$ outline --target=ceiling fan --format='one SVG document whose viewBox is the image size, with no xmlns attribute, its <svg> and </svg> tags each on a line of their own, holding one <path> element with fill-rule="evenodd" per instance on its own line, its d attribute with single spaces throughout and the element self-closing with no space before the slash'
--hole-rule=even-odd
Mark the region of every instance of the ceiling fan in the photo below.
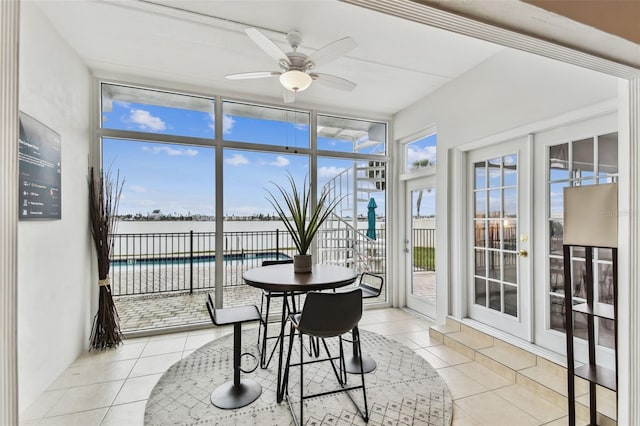
<svg viewBox="0 0 640 426">
<path fill-rule="evenodd" d="M 284 101 L 287 103 L 295 101 L 295 94 L 306 89 L 315 81 L 335 89 L 350 91 L 356 87 L 355 83 L 334 75 L 312 72 L 317 66 L 325 64 L 345 54 L 356 46 L 355 42 L 350 36 L 335 41 L 327 45 L 310 55 L 305 54 L 297 50 L 302 41 L 302 35 L 297 31 L 292 31 L 287 34 L 286 39 L 292 50 L 286 53 L 271 40 L 256 28 L 248 28 L 244 30 L 251 40 L 266 53 L 278 62 L 281 71 L 257 71 L 226 75 L 227 79 L 235 80 L 279 77 L 280 82 L 284 89 Z"/>
</svg>

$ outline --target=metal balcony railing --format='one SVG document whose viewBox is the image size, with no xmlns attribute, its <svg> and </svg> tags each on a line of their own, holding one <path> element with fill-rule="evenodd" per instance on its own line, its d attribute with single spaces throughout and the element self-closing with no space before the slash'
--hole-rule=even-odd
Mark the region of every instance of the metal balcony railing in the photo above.
<svg viewBox="0 0 640 426">
<path fill-rule="evenodd" d="M 114 296 L 125 295 L 190 291 L 215 287 L 215 232 L 190 232 L 178 233 L 114 234 L 110 270 L 111 286 Z M 260 266 L 263 260 L 282 259 L 291 258 L 295 253 L 295 247 L 288 232 L 277 230 L 273 231 L 228 232 L 224 234 L 223 264 L 224 270 L 223 287 L 243 285 L 242 272 Z"/>
</svg>

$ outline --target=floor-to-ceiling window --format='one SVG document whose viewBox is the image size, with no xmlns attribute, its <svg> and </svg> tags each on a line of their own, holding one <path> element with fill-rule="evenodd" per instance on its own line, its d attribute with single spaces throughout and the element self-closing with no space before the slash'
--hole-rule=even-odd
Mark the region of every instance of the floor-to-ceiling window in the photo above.
<svg viewBox="0 0 640 426">
<path fill-rule="evenodd" d="M 386 251 L 387 127 L 385 123 L 266 105 L 110 83 L 101 83 L 101 127 L 102 167 L 117 169 L 125 180 L 115 247 L 112 274 L 118 278 L 122 295 L 189 294 L 202 290 L 216 293 L 226 306 L 254 303 L 260 294 L 244 285 L 241 273 L 268 259 L 290 258 L 296 253 L 292 241 L 267 199 L 268 192 L 291 177 L 300 185 L 306 181 L 317 195 L 324 190 L 342 201 L 317 236 L 318 247 L 313 250 L 316 261 L 342 264 L 360 271 L 369 271 L 385 276 L 387 272 Z M 216 221 L 222 221 L 223 236 L 216 236 Z M 216 201 L 222 204 L 222 216 L 216 216 Z M 387 301 L 386 293 L 369 304 Z M 222 171 L 216 174 L 216 156 L 220 156 L 217 162 Z M 193 308 L 203 311 L 203 303 Z M 216 118 L 216 103 L 221 115 Z"/>
</svg>

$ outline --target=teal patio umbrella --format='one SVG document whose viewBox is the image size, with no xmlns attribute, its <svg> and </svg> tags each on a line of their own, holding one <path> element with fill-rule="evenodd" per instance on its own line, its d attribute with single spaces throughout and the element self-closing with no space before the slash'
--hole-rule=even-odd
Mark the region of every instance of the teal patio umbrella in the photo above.
<svg viewBox="0 0 640 426">
<path fill-rule="evenodd" d="M 376 222 L 376 215 L 375 210 L 377 207 L 374 197 L 371 197 L 368 204 L 368 226 L 366 234 L 370 239 L 376 240 L 376 228 L 375 230 Z"/>
</svg>

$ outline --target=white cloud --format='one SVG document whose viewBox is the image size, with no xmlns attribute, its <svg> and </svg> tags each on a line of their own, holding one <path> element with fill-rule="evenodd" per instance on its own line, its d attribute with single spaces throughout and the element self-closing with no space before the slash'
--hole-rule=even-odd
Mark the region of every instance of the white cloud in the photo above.
<svg viewBox="0 0 640 426">
<path fill-rule="evenodd" d="M 146 188 L 139 185 L 131 185 L 127 187 L 129 190 L 135 193 L 142 193 L 146 192 Z"/>
<path fill-rule="evenodd" d="M 333 178 L 345 170 L 344 168 L 334 167 L 336 166 L 332 166 L 330 167 L 322 167 L 318 168 L 318 177 L 321 179 L 329 179 Z"/>
<path fill-rule="evenodd" d="M 195 149 L 191 148 L 182 148 L 182 149 L 165 146 L 157 146 L 151 147 L 147 146 L 143 146 L 142 150 L 146 152 L 151 152 L 154 154 L 165 153 L 170 156 L 187 156 L 192 157 L 198 155 L 199 151 Z"/>
<path fill-rule="evenodd" d="M 286 158 L 282 156 L 277 156 L 275 161 L 269 163 L 270 165 L 278 167 L 285 167 L 290 164 L 290 161 Z"/>
<path fill-rule="evenodd" d="M 225 160 L 226 163 L 233 166 L 245 165 L 249 163 L 248 159 L 244 156 L 240 154 L 234 154 L 232 157 Z"/>
<path fill-rule="evenodd" d="M 416 149 L 411 147 L 408 148 L 407 153 L 407 160 L 410 165 L 417 161 L 421 160 L 428 159 L 431 165 L 435 164 L 436 160 L 436 146 L 429 146 L 420 149 Z"/>
<path fill-rule="evenodd" d="M 158 117 L 152 115 L 149 111 L 138 109 L 131 109 L 130 112 L 129 120 L 134 123 L 137 124 L 140 129 L 146 130 L 161 131 L 166 129 L 166 125 L 164 121 Z"/>
<path fill-rule="evenodd" d="M 114 100 L 112 103 L 124 108 L 129 108 L 131 104 L 128 102 L 123 101 L 119 100 Z"/>
<path fill-rule="evenodd" d="M 235 125 L 235 121 L 232 117 L 223 114 L 223 133 L 226 134 L 230 132 L 233 127 L 234 123 Z"/>
<path fill-rule="evenodd" d="M 228 134 L 232 129 L 235 123 L 235 120 L 230 116 L 223 114 L 222 126 L 223 128 L 223 134 Z M 209 127 L 215 131 L 215 114 L 210 112 L 209 117 L 210 115 Z"/>
</svg>

